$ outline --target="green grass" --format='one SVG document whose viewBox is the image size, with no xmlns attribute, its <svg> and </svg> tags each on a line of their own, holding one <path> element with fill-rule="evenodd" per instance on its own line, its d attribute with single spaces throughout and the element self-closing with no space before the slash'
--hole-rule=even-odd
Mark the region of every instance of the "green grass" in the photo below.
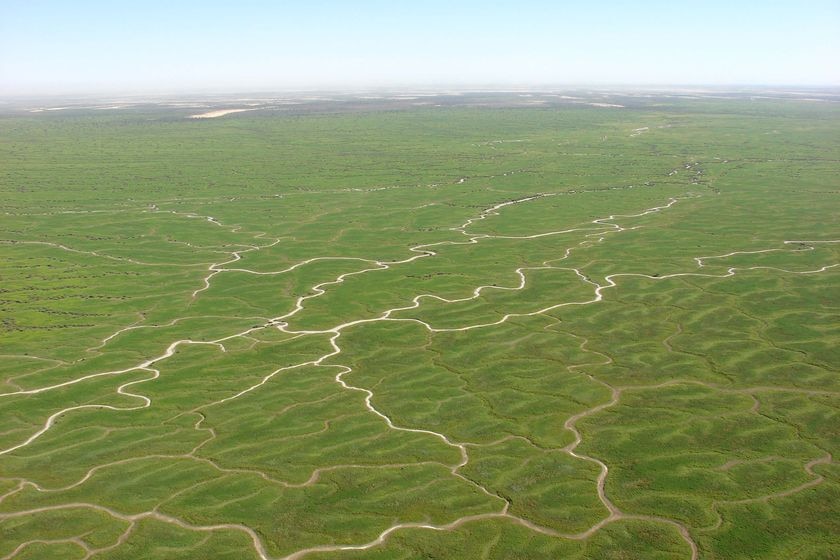
<svg viewBox="0 0 840 560">
<path fill-rule="evenodd" d="M 0 114 L 0 425 L 0 557 L 29 558 L 260 558 L 249 531 L 272 559 L 313 548 L 306 558 L 689 559 L 693 543 L 700 559 L 832 558 L 840 546 L 838 450 L 840 411 L 840 242 L 838 187 L 840 109 L 833 104 L 770 100 L 634 99 L 626 109 L 441 107 L 391 111 L 240 115 L 197 121 L 152 105 L 115 113 L 92 111 Z M 337 549 L 367 544 L 402 523 L 381 542 L 362 550 Z M 598 493 L 602 464 L 608 468 L 602 501 Z"/>
</svg>

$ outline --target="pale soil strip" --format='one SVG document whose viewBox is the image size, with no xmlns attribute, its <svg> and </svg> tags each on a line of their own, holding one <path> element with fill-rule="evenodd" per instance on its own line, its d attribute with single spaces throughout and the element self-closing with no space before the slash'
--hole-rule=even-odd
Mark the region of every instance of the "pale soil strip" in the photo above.
<svg viewBox="0 0 840 560">
<path fill-rule="evenodd" d="M 218 272 L 238 272 L 256 275 L 264 275 L 268 276 L 285 274 L 312 263 L 324 261 L 355 261 L 382 265 L 381 261 L 356 257 L 349 257 L 328 256 L 324 257 L 317 257 L 304 260 L 281 270 L 260 272 L 248 269 L 236 268 L 229 268 L 219 269 Z M 221 266 L 220 264 L 215 266 Z"/>
<path fill-rule="evenodd" d="M 26 485 L 28 481 L 19 481 L 18 485 L 0 496 L 0 504 L 9 497 L 14 495 L 23 490 Z M 3 480 L 9 480 L 8 478 Z"/>
<path fill-rule="evenodd" d="M 677 327 L 676 332 L 671 334 L 662 341 L 663 346 L 670 352 L 677 352 L 671 345 L 670 341 L 677 336 L 683 333 L 683 329 L 681 324 L 677 323 Z"/>
<path fill-rule="evenodd" d="M 145 369 L 159 361 L 167 359 L 173 355 L 178 347 L 183 344 L 210 345 L 223 348 L 219 341 L 212 341 L 208 342 L 200 341 L 195 341 L 188 339 L 182 339 L 172 343 L 162 355 L 152 358 L 134 366 L 122 369 L 96 373 L 87 375 L 68 381 L 35 389 L 30 389 L 4 393 L 0 393 L 0 397 L 37 394 L 73 385 L 85 381 L 105 376 L 112 376 Z M 257 329 L 249 329 L 250 332 Z"/>
<path fill-rule="evenodd" d="M 179 527 L 186 530 L 197 532 L 210 532 L 222 530 L 230 530 L 245 533 L 251 540 L 254 548 L 261 560 L 271 560 L 259 537 L 253 530 L 246 526 L 234 524 L 196 525 L 190 524 L 180 519 L 154 511 L 145 512 L 129 515 L 120 513 L 110 508 L 91 503 L 77 502 L 66 504 L 56 505 L 9 513 L 0 513 L 0 520 L 13 519 L 45 512 L 78 509 L 90 509 L 104 513 L 116 519 L 132 524 L 144 519 L 152 519 Z"/>
<path fill-rule="evenodd" d="M 39 492 L 48 493 L 64 492 L 82 485 L 93 477 L 97 472 L 115 467 L 152 459 L 173 460 L 188 460 L 205 464 L 224 474 L 241 474 L 257 476 L 267 482 L 287 488 L 302 488 L 311 486 L 319 482 L 322 474 L 338 470 L 351 469 L 387 469 L 430 465 L 451 468 L 443 463 L 435 461 L 428 461 L 405 463 L 371 464 L 341 464 L 317 468 L 313 470 L 308 479 L 300 483 L 294 483 L 274 478 L 257 469 L 237 468 L 229 468 L 223 467 L 211 459 L 194 455 L 198 450 L 208 443 L 216 438 L 216 432 L 211 428 L 199 428 L 205 417 L 199 413 L 200 418 L 194 427 L 198 430 L 210 432 L 209 437 L 195 446 L 188 454 L 154 454 L 131 457 L 102 464 L 92 467 L 77 481 L 62 487 L 46 488 L 30 480 L 20 479 L 18 486 L 0 496 L 0 503 L 10 496 L 18 493 L 29 486 Z M 289 406 L 278 414 L 293 408 L 326 400 L 333 397 L 329 396 L 316 401 L 295 403 Z"/>
<path fill-rule="evenodd" d="M 141 319 L 134 324 L 127 327 L 122 328 L 103 339 L 99 345 L 87 349 L 87 351 L 91 351 L 100 349 L 107 345 L 107 343 L 122 334 L 133 330 L 146 329 L 157 329 L 170 327 L 187 320 L 210 319 L 220 319 L 257 320 L 266 322 L 271 319 L 256 316 L 248 317 L 211 315 L 200 315 L 198 316 L 190 316 L 175 318 L 166 323 L 157 325 L 138 325 L 137 323 L 141 322 L 145 319 Z"/>
<path fill-rule="evenodd" d="M 324 334 L 331 333 L 330 344 L 333 348 L 332 352 L 327 353 L 315 360 L 280 368 L 272 372 L 257 383 L 231 396 L 203 406 L 198 410 L 221 404 L 240 397 L 254 390 L 263 385 L 280 372 L 307 366 L 340 368 L 340 370 L 333 379 L 345 389 L 365 393 L 364 404 L 368 411 L 380 417 L 390 429 L 412 433 L 426 434 L 438 438 L 448 446 L 458 449 L 461 459 L 458 463 L 449 467 L 452 474 L 462 480 L 477 488 L 487 495 L 505 502 L 505 512 L 509 505 L 508 501 L 457 472 L 462 467 L 468 463 L 468 456 L 465 444 L 453 442 L 443 434 L 429 430 L 402 427 L 394 424 L 390 418 L 372 405 L 371 400 L 374 395 L 370 390 L 348 384 L 341 378 L 353 369 L 343 365 L 323 364 L 324 361 L 340 353 L 341 349 L 336 342 L 344 328 L 358 324 L 369 322 L 369 320 L 361 320 L 338 326 L 331 330 L 312 334 Z M 277 326 L 285 332 L 285 322 Z M 303 307 L 300 307 L 289 314 L 296 314 Z"/>
<path fill-rule="evenodd" d="M 49 358 L 45 358 L 31 355 L 17 354 L 0 354 L 0 358 L 28 359 L 38 360 L 52 362 L 58 364 L 65 364 L 68 363 L 61 360 Z"/>
<path fill-rule="evenodd" d="M 623 519 L 634 520 L 654 521 L 670 525 L 676 528 L 682 537 L 687 543 L 691 552 L 690 560 L 698 560 L 698 548 L 684 527 L 670 519 L 653 516 L 633 515 L 625 515 L 605 519 L 583 533 L 575 534 L 563 534 L 535 524 L 505 512 L 478 514 L 461 517 L 447 524 L 438 525 L 426 523 L 402 523 L 396 524 L 381 532 L 377 538 L 365 544 L 353 545 L 323 545 L 300 550 L 279 559 L 280 560 L 298 560 L 310 554 L 321 552 L 326 553 L 332 552 L 368 550 L 381 545 L 395 532 L 408 529 L 419 529 L 437 531 L 451 531 L 469 523 L 489 519 L 507 519 L 537 533 L 557 538 L 572 540 L 586 540 L 595 532 L 609 524 Z"/>
<path fill-rule="evenodd" d="M 32 545 L 42 544 L 43 545 L 66 544 L 72 544 L 78 546 L 86 553 L 88 558 L 91 551 L 90 547 L 79 537 L 71 537 L 73 538 L 55 539 L 35 539 L 21 543 L 10 553 L 0 558 L 0 560 L 10 560 L 15 557 L 28 547 Z"/>
<path fill-rule="evenodd" d="M 198 114 L 191 115 L 187 118 L 196 119 L 201 119 L 216 118 L 235 113 L 251 111 L 259 109 L 260 108 L 240 108 L 238 109 L 232 109 L 216 110 Z"/>
<path fill-rule="evenodd" d="M 795 387 L 783 387 L 763 386 L 740 388 L 727 387 L 716 384 L 698 380 L 690 379 L 673 379 L 659 383 L 648 385 L 629 385 L 616 388 L 619 392 L 638 390 L 646 390 L 657 389 L 682 385 L 696 385 L 720 392 L 750 395 L 753 393 L 770 392 L 792 393 L 813 396 L 840 396 L 840 392 L 824 390 L 807 389 Z M 574 368 L 583 366 L 569 366 Z"/>
<path fill-rule="evenodd" d="M 165 266 L 180 267 L 190 267 L 203 266 L 200 264 L 155 263 L 149 263 L 125 257 L 118 257 L 104 254 L 93 251 L 89 251 L 72 248 L 62 244 L 42 241 L 27 241 L 5 240 L 0 240 L 0 243 L 12 245 L 41 245 L 59 249 L 75 253 L 84 254 L 112 260 L 132 263 L 137 265 L 161 267 Z"/>
<path fill-rule="evenodd" d="M 122 395 L 142 400 L 144 404 L 133 407 L 117 407 L 110 405 L 98 404 L 80 405 L 66 408 L 57 412 L 50 416 L 42 427 L 23 442 L 0 451 L 0 455 L 4 455 L 26 446 L 34 441 L 50 429 L 53 425 L 56 419 L 67 413 L 77 410 L 92 409 L 119 411 L 128 411 L 151 407 L 151 400 L 145 396 L 128 392 L 125 389 L 130 386 L 150 381 L 159 377 L 160 373 L 158 370 L 146 367 L 133 369 L 145 370 L 152 372 L 153 376 L 148 378 L 129 382 L 119 386 L 116 392 Z M 17 394 L 31 394 L 25 391 L 22 391 Z M 6 393 L 2 395 L 16 394 L 16 393 Z"/>
<path fill-rule="evenodd" d="M 789 245 L 799 245 L 799 248 L 791 249 L 768 249 L 748 251 L 735 251 L 720 255 L 701 257 L 694 258 L 699 268 L 704 267 L 706 260 L 719 259 L 727 258 L 731 256 L 767 253 L 772 252 L 790 252 L 811 251 L 815 250 L 814 244 L 827 244 L 840 243 L 840 240 L 826 240 L 816 241 L 794 240 L 785 240 L 782 244 Z"/>
<path fill-rule="evenodd" d="M 727 471 L 738 465 L 742 465 L 754 463 L 763 463 L 776 461 L 784 459 L 778 456 L 767 456 L 761 458 L 752 460 L 742 459 L 736 459 L 730 460 L 725 463 L 717 468 L 716 470 Z"/>
<path fill-rule="evenodd" d="M 806 473 L 814 478 L 795 487 L 761 496 L 737 500 L 715 500 L 712 504 L 712 508 L 717 516 L 717 520 L 713 525 L 699 529 L 700 531 L 707 532 L 715 531 L 721 527 L 724 521 L 718 509 L 718 505 L 739 505 L 769 501 L 773 499 L 788 497 L 808 489 L 819 485 L 825 480 L 823 476 L 814 473 L 813 468 L 818 465 L 823 464 L 831 464 L 834 460 L 830 453 L 825 456 L 812 460 L 805 464 L 803 468 Z"/>
<path fill-rule="evenodd" d="M 88 214 L 111 213 L 117 214 L 118 213 L 132 213 L 137 210 L 132 208 L 133 209 L 116 210 L 118 209 L 102 210 L 66 210 L 60 211 L 32 213 L 4 212 L 1 214 L 9 216 L 52 216 L 66 214 Z"/>
<path fill-rule="evenodd" d="M 574 434 L 575 440 L 561 450 L 577 458 L 598 464 L 601 469 L 601 474 L 598 479 L 598 496 L 610 512 L 609 516 L 583 533 L 574 536 L 558 535 L 568 538 L 587 538 L 606 524 L 622 519 L 635 519 L 653 521 L 669 524 L 675 527 L 689 546 L 692 553 L 692 558 L 697 558 L 698 549 L 687 528 L 682 524 L 670 519 L 653 516 L 624 514 L 606 496 L 604 489 L 608 469 L 607 465 L 597 459 L 576 453 L 574 449 L 583 441 L 575 425 L 577 421 L 617 404 L 623 391 L 653 389 L 686 384 L 694 384 L 725 392 L 752 394 L 758 391 L 788 391 L 812 394 L 837 393 L 772 387 L 760 387 L 740 389 L 730 389 L 703 382 L 691 380 L 673 380 L 655 385 L 639 386 L 614 387 L 586 374 L 592 380 L 610 389 L 612 393 L 611 400 L 570 417 L 563 426 Z M 793 488 L 764 496 L 748 499 L 715 503 L 748 503 L 789 496 L 819 484 L 825 479 L 821 476 L 815 474 L 812 469 L 818 464 L 829 464 L 832 459 L 830 455 L 809 462 L 804 467 L 805 472 L 817 478 Z M 603 355 L 605 361 L 596 363 L 602 366 L 613 362 L 610 357 L 586 348 L 588 341 L 585 337 L 580 345 L 582 351 Z M 725 470 L 743 461 L 732 460 L 718 468 Z M 588 363 L 568 366 L 569 370 L 595 365 Z M 509 439 L 517 438 L 521 436 L 509 436 L 487 445 L 495 445 Z M 719 527 L 722 521 L 719 515 L 718 523 L 713 528 Z M 565 333 L 577 338 L 583 338 L 571 333 Z M 539 528 L 531 527 L 539 532 L 545 532 Z M 772 456 L 762 460 L 773 460 Z"/>
<path fill-rule="evenodd" d="M 159 266 L 189 267 L 205 266 L 201 264 L 149 263 L 126 257 L 118 257 L 97 252 L 72 248 L 62 244 L 43 241 L 32 241 L 0 240 L 0 243 L 13 245 L 18 244 L 24 244 L 43 245 L 75 253 L 84 254 L 112 260 L 127 262 L 138 265 L 149 266 Z M 209 289 L 209 278 L 213 276 L 215 267 L 234 262 L 240 259 L 242 253 L 258 250 L 276 245 L 282 239 L 277 239 L 267 246 L 243 245 L 246 249 L 238 251 L 224 251 L 232 257 L 228 261 L 221 263 L 212 263 L 209 268 L 211 274 L 204 279 L 205 287 L 193 293 L 193 298 L 197 293 Z M 202 219 L 220 227 L 228 229 L 231 233 L 239 233 L 242 226 L 227 226 L 211 216 L 204 216 L 193 213 L 187 213 L 175 211 L 162 211 L 155 209 L 153 213 L 162 212 L 194 219 Z M 264 237 L 264 233 L 253 234 L 254 240 Z M 89 213 L 94 211 L 81 211 L 77 213 Z M 148 210 L 141 211 L 146 213 Z"/>
<path fill-rule="evenodd" d="M 601 469 L 597 481 L 597 492 L 600 500 L 609 512 L 608 520 L 620 518 L 623 514 L 605 494 L 605 484 L 609 471 L 608 466 L 598 459 L 585 455 L 580 454 L 575 451 L 582 441 L 582 436 L 576 426 L 578 420 L 595 414 L 618 403 L 621 392 L 609 385 L 598 380 L 590 375 L 586 376 L 592 380 L 610 389 L 611 397 L 608 402 L 600 404 L 569 417 L 564 424 L 564 428 L 572 432 L 575 439 L 561 450 L 578 459 L 594 463 Z"/>
<path fill-rule="evenodd" d="M 230 257 L 228 260 L 210 264 L 207 269 L 209 271 L 202 281 L 204 285 L 203 287 L 194 291 L 191 296 L 194 300 L 198 294 L 210 288 L 210 280 L 221 270 L 217 268 L 235 262 L 241 259 L 241 255 L 253 251 L 257 251 L 272 247 L 279 243 L 284 238 L 275 238 L 272 242 L 267 245 L 257 245 L 237 244 L 232 246 L 246 247 L 245 248 L 232 251 L 225 251 Z M 231 233 L 240 233 L 243 228 L 240 226 L 231 226 L 223 223 L 211 216 L 201 215 L 190 212 L 182 212 L 171 210 L 159 210 L 155 204 L 150 212 L 155 213 L 163 212 L 185 217 L 189 219 L 200 219 L 222 228 L 226 229 Z M 265 232 L 250 233 L 252 239 L 261 239 L 265 237 Z"/>
<path fill-rule="evenodd" d="M 374 264 L 376 268 L 367 269 L 346 274 L 333 281 L 320 284 L 312 288 L 317 291 L 323 286 L 337 284 L 347 276 L 378 270 L 383 270 L 395 265 L 408 263 L 418 259 L 436 255 L 432 247 L 452 245 L 474 244 L 483 239 L 505 239 L 509 240 L 526 239 L 533 239 L 582 231 L 592 231 L 596 233 L 605 233 L 596 228 L 573 228 L 526 236 L 506 236 L 483 234 L 471 234 L 466 231 L 467 227 L 477 221 L 498 215 L 498 210 L 508 206 L 542 198 L 572 194 L 579 191 L 571 191 L 559 193 L 543 193 L 500 203 L 485 210 L 477 217 L 468 220 L 460 226 L 449 228 L 469 237 L 466 242 L 445 241 L 409 247 L 409 251 L 421 254 L 403 260 L 393 261 L 385 261 L 355 257 L 345 257 L 331 256 L 310 258 L 278 271 L 257 271 L 241 268 L 218 268 L 224 265 L 240 260 L 236 257 L 226 263 L 215 263 L 209 267 L 212 272 L 205 280 L 203 288 L 194 292 L 193 296 L 209 288 L 209 280 L 218 272 L 237 272 L 258 275 L 278 275 L 287 273 L 305 265 L 315 262 L 337 260 L 359 261 Z M 638 215 L 617 216 L 620 217 L 637 217 L 670 207 L 676 200 L 672 198 L 670 203 L 662 207 L 657 207 Z M 617 232 L 636 228 L 622 228 L 614 224 L 603 224 L 596 220 L 590 223 L 600 226 L 613 227 Z M 505 172 L 500 176 L 507 176 L 517 172 Z M 696 194 L 676 199 L 694 198 Z M 601 220 L 615 219 L 615 215 Z M 189 217 L 200 217 L 190 213 Z M 626 187 L 615 187 L 611 189 L 620 189 Z M 498 176 L 491 174 L 490 179 Z M 437 203 L 433 203 L 422 206 L 429 206 Z M 461 179 L 461 183 L 467 179 Z"/>
<path fill-rule="evenodd" d="M 589 374 L 583 374 L 593 381 L 605 387 L 611 391 L 611 397 L 609 401 L 592 407 L 568 418 L 564 424 L 565 428 L 573 433 L 574 441 L 561 449 L 572 457 L 597 464 L 600 469 L 596 487 L 600 502 L 609 510 L 609 515 L 603 520 L 597 523 L 587 530 L 575 536 L 580 539 L 586 539 L 607 524 L 624 519 L 633 519 L 650 521 L 668 524 L 676 528 L 691 551 L 691 560 L 696 560 L 699 552 L 696 544 L 686 526 L 671 519 L 646 515 L 632 515 L 623 513 L 606 495 L 605 487 L 606 479 L 609 473 L 609 468 L 604 462 L 596 458 L 576 452 L 576 448 L 582 443 L 582 436 L 576 425 L 579 420 L 595 414 L 617 404 L 621 398 L 622 389 L 614 387 L 600 380 Z M 566 366 L 569 371 L 593 365 L 607 365 L 613 363 L 612 358 L 606 355 L 587 348 L 588 339 L 571 333 L 565 333 L 582 340 L 579 347 L 582 351 L 602 356 L 604 360 L 600 362 Z"/>
<path fill-rule="evenodd" d="M 605 480 L 608 472 L 608 467 L 600 461 L 591 457 L 577 454 L 572 451 L 581 441 L 581 436 L 574 425 L 577 420 L 616 405 L 624 391 L 639 390 L 647 390 L 687 384 L 698 385 L 724 392 L 749 394 L 751 397 L 753 392 L 766 390 L 824 394 L 830 392 L 768 387 L 737 389 L 726 388 L 700 381 L 690 380 L 674 380 L 652 385 L 614 387 L 586 374 L 589 378 L 609 388 L 613 393 L 610 401 L 587 410 L 570 418 L 564 425 L 574 433 L 576 440 L 563 450 L 578 458 L 594 462 L 600 465 L 602 473 L 598 480 L 598 493 L 601 500 L 610 510 L 610 516 L 599 525 L 593 526 L 592 532 L 605 523 L 620 519 L 636 519 L 656 521 L 667 523 L 677 528 L 692 550 L 692 558 L 697 558 L 698 550 L 686 526 L 673 520 L 652 516 L 624 514 L 616 508 L 604 493 Z M 818 464 L 828 464 L 833 458 L 829 455 L 808 462 L 804 467 L 805 472 L 817 478 L 790 489 L 750 499 L 714 502 L 713 508 L 718 504 L 737 504 L 750 503 L 789 496 L 822 483 L 825 477 L 815 474 L 812 468 Z M 729 461 L 718 469 L 726 470 L 743 461 Z M 718 522 L 712 527 L 701 529 L 706 532 L 720 527 L 722 519 L 718 513 Z M 568 369 L 583 367 L 593 364 L 584 364 L 575 366 L 569 366 Z M 607 357 L 607 363 L 612 363 L 612 359 Z M 580 346 L 583 350 L 586 341 Z M 770 457 L 763 460 L 771 460 L 774 458 Z M 750 410 L 755 413 L 754 407 Z"/>
<path fill-rule="evenodd" d="M 405 523 L 397 524 L 385 530 L 374 540 L 364 544 L 358 545 L 324 545 L 301 550 L 281 558 L 280 560 L 297 560 L 309 554 L 320 552 L 332 552 L 360 550 L 367 550 L 380 545 L 384 543 L 391 534 L 397 531 L 405 529 L 422 529 L 438 531 L 450 531 L 470 522 L 494 518 L 507 517 L 502 513 L 488 513 L 462 517 L 448 524 L 442 525 L 436 525 L 425 523 Z"/>
<path fill-rule="evenodd" d="M 51 540 L 45 539 L 38 539 L 27 541 L 21 544 L 9 554 L 0 560 L 10 560 L 18 555 L 29 546 L 36 544 L 55 544 L 70 543 L 79 546 L 85 553 L 81 560 L 87 560 L 94 556 L 114 549 L 122 545 L 128 538 L 137 524 L 133 521 L 128 523 L 126 530 L 122 533 L 114 543 L 100 548 L 93 548 L 82 539 L 85 535 L 64 539 L 55 539 Z"/>
<path fill-rule="evenodd" d="M 192 299 L 196 298 L 198 294 L 210 288 L 210 281 L 215 275 L 222 271 L 219 267 L 239 261 L 242 257 L 241 255 L 250 252 L 272 247 L 281 241 L 277 239 L 273 242 L 264 246 L 252 246 L 246 249 L 233 251 L 230 252 L 231 258 L 225 261 L 213 263 L 208 267 L 209 273 L 203 280 L 203 287 L 194 291 L 192 294 Z"/>
</svg>

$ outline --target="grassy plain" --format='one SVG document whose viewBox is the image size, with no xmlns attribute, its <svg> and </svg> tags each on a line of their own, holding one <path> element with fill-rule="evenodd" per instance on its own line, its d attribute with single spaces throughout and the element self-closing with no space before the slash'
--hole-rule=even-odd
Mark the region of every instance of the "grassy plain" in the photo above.
<svg viewBox="0 0 840 560">
<path fill-rule="evenodd" d="M 455 102 L 433 106 L 238 113 L 215 119 L 188 120 L 186 110 L 144 105 L 116 111 L 10 112 L 0 119 L 0 558 L 315 558 L 828 559 L 840 551 L 840 348 L 839 105 L 786 99 L 626 97 L 623 109 L 553 103 L 527 107 Z"/>
</svg>

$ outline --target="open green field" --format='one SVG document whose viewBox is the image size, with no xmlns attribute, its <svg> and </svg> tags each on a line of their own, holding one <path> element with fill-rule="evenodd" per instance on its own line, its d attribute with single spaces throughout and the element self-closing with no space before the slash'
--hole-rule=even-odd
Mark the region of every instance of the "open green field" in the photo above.
<svg viewBox="0 0 840 560">
<path fill-rule="evenodd" d="M 623 107 L 511 102 L 493 102 L 247 112 L 190 120 L 191 110 L 141 104 L 119 110 L 7 111 L 0 115 L 0 559 L 544 559 L 821 559 L 840 558 L 840 103 L 783 99 L 639 97 L 620 100 Z"/>
</svg>

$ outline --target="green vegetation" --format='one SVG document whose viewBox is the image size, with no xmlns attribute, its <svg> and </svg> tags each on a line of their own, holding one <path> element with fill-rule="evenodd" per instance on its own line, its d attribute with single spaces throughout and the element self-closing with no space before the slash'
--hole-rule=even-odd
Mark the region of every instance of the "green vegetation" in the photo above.
<svg viewBox="0 0 840 560">
<path fill-rule="evenodd" d="M 638 98 L 620 108 L 551 105 L 531 108 L 458 105 L 358 112 L 242 113 L 217 119 L 189 120 L 183 110 L 146 106 L 122 110 L 0 114 L 0 558 L 159 558 L 719 559 L 832 558 L 840 548 L 840 350 L 839 105 L 806 101 Z"/>
</svg>

